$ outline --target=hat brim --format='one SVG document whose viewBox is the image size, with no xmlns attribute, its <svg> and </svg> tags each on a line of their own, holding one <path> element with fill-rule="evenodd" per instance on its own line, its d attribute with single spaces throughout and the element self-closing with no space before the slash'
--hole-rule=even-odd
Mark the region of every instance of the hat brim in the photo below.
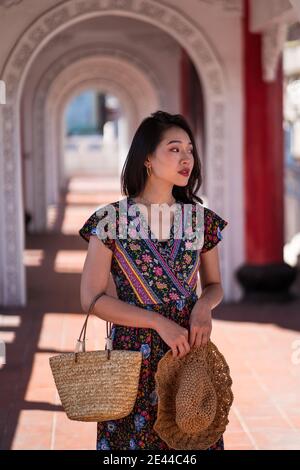
<svg viewBox="0 0 300 470">
<path fill-rule="evenodd" d="M 231 389 L 232 383 L 229 367 L 224 357 L 213 343 L 210 340 L 206 345 L 199 348 L 194 348 L 187 355 L 182 358 L 174 358 L 170 349 L 159 362 L 155 376 L 158 403 L 157 418 L 153 427 L 162 440 L 164 440 L 170 448 L 181 450 L 203 450 L 207 449 L 218 441 L 223 434 L 229 421 L 228 418 L 229 411 L 233 401 L 233 394 Z M 190 359 L 192 354 L 201 354 L 200 348 L 206 347 L 206 360 L 207 372 L 217 394 L 217 406 L 215 418 L 207 429 L 197 434 L 189 434 L 182 431 L 178 426 L 176 422 L 176 405 L 175 400 L 178 387 L 178 375 L 184 366 Z"/>
</svg>

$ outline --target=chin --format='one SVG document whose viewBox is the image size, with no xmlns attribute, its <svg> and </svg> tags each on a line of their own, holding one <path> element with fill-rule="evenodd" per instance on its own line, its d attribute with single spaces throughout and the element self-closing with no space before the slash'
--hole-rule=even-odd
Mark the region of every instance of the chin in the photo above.
<svg viewBox="0 0 300 470">
<path fill-rule="evenodd" d="M 180 181 L 176 183 L 174 183 L 175 185 L 180 187 L 184 187 L 188 185 L 188 180 L 184 182 L 185 181 L 180 180 L 182 181 Z"/>
</svg>

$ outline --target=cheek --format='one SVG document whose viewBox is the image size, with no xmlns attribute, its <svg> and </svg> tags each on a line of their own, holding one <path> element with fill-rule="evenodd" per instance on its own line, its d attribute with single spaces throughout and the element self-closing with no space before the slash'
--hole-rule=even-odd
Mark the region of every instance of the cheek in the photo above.
<svg viewBox="0 0 300 470">
<path fill-rule="evenodd" d="M 179 165 L 179 157 L 178 155 L 171 152 L 166 152 L 168 153 L 161 154 L 157 160 L 157 165 L 156 167 L 158 172 L 163 172 L 161 173 L 166 174 L 174 169 L 175 172 Z"/>
</svg>

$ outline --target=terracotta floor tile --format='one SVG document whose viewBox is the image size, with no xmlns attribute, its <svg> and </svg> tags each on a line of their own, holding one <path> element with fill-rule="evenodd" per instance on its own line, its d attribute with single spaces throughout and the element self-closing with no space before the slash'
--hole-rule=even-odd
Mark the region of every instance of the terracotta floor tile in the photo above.
<svg viewBox="0 0 300 470">
<path fill-rule="evenodd" d="M 52 432 L 53 417 L 53 413 L 48 411 L 32 410 L 25 410 L 20 413 L 18 424 L 11 448 L 15 450 L 17 449 L 24 450 L 28 449 L 37 450 L 45 450 L 50 448 Z"/>
<path fill-rule="evenodd" d="M 82 449 L 89 450 L 96 450 L 96 423 L 88 423 L 72 421 L 67 418 L 64 413 L 56 413 L 55 426 L 55 436 L 53 440 L 53 450 L 62 450 L 66 449 L 73 450 L 78 450 Z"/>
<path fill-rule="evenodd" d="M 242 447 L 249 450 L 251 449 L 255 449 L 255 446 L 249 437 L 246 433 L 242 431 L 234 432 L 229 432 L 229 431 L 224 434 L 224 446 L 225 446 L 227 450 L 237 450 L 238 447 Z"/>
<path fill-rule="evenodd" d="M 299 450 L 300 448 L 300 434 L 293 432 L 287 427 L 280 428 L 268 427 L 259 429 L 254 431 L 253 430 L 252 434 L 256 442 L 258 443 L 259 449 L 264 450 L 280 450 L 292 450 L 290 449 Z"/>
</svg>

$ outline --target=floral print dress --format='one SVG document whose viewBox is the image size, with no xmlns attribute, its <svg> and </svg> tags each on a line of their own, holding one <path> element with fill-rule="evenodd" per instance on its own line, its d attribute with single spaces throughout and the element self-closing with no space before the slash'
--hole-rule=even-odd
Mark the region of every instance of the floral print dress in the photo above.
<svg viewBox="0 0 300 470">
<path fill-rule="evenodd" d="M 124 218 L 124 212 L 120 211 L 120 200 L 97 209 L 86 221 L 79 231 L 80 236 L 88 242 L 91 235 L 97 236 L 113 252 L 111 270 L 119 299 L 145 309 L 155 311 L 176 322 L 185 328 L 189 328 L 189 319 L 191 311 L 198 298 L 196 291 L 197 278 L 200 264 L 200 254 L 212 249 L 222 238 L 221 232 L 228 223 L 213 211 L 202 206 L 203 215 L 203 241 L 200 249 L 191 249 L 190 242 L 183 237 L 175 237 L 175 219 L 172 225 L 169 239 L 162 241 L 155 239 L 154 235 L 142 214 L 136 227 L 144 237 L 134 238 L 136 232 L 134 227 L 123 236 L 120 223 Z M 155 390 L 155 374 L 158 362 L 170 348 L 153 329 L 130 327 L 112 324 L 113 349 L 137 350 L 142 352 L 142 363 L 137 398 L 132 412 L 122 419 L 97 423 L 97 450 L 132 450 L 136 449 L 155 450 L 171 449 L 158 435 L 153 428 L 157 412 L 157 396 Z M 109 231 L 105 231 L 106 235 L 105 240 L 98 224 L 104 215 L 111 214 L 113 209 L 114 219 L 109 215 Z M 129 209 L 135 202 L 130 196 L 121 201 L 126 203 L 126 217 L 129 224 L 132 220 Z M 207 450 L 224 450 L 223 437 Z M 192 203 L 193 222 L 195 209 L 197 203 Z M 183 203 L 177 201 L 183 213 Z"/>
</svg>

